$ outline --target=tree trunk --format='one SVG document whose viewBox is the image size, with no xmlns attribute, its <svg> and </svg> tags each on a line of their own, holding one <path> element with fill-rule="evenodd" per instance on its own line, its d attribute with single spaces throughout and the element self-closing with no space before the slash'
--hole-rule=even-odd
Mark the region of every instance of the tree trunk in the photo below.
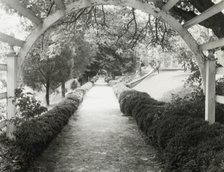
<svg viewBox="0 0 224 172">
<path fill-rule="evenodd" d="M 65 82 L 63 80 L 61 83 L 61 87 L 62 97 L 65 97 L 65 91 L 66 93 L 65 86 Z"/>
<path fill-rule="evenodd" d="M 50 84 L 48 81 L 46 84 L 46 94 L 45 99 L 46 97 L 46 103 L 48 107 L 50 105 L 50 101 L 49 96 L 50 98 L 50 92 L 49 94 L 50 90 Z"/>
<path fill-rule="evenodd" d="M 115 74 L 112 73 L 112 79 L 115 80 Z"/>
</svg>

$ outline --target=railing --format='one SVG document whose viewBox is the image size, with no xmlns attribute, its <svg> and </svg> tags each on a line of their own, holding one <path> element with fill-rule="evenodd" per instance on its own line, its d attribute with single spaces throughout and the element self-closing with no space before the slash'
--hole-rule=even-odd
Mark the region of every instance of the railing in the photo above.
<svg viewBox="0 0 224 172">
<path fill-rule="evenodd" d="M 4 92 L 0 93 L 0 100 L 5 99 L 7 99 L 7 92 Z M 7 71 L 7 64 L 0 64 L 0 71 Z M 2 120 L 1 122 L 0 120 L 0 129 L 2 129 L 6 127 L 6 120 Z"/>
<path fill-rule="evenodd" d="M 224 104 L 224 96 L 218 95 L 216 95 L 216 102 L 221 103 L 219 104 Z M 218 69 L 217 67 L 216 74 L 218 74 L 223 75 L 222 78 L 224 78 L 224 71 L 224 67 L 219 67 Z"/>
<path fill-rule="evenodd" d="M 19 40 L 15 38 L 14 37 L 13 35 L 11 36 L 4 34 L 0 33 L 0 40 L 1 42 L 5 42 L 9 44 L 9 51 L 6 55 L 7 58 L 6 61 L 8 63 L 4 64 L 0 64 L 0 71 L 4 71 L 7 72 L 7 94 L 6 92 L 0 93 L 0 100 L 2 99 L 6 99 L 7 101 L 7 107 L 6 120 L 0 121 L 0 129 L 6 127 L 6 135 L 9 139 L 13 139 L 14 137 L 14 135 L 13 134 L 15 129 L 14 124 L 10 119 L 14 118 L 16 113 L 15 98 L 15 90 L 17 86 L 17 72 L 18 68 L 17 59 L 17 55 L 14 49 L 14 46 L 22 46 L 24 42 Z"/>
<path fill-rule="evenodd" d="M 9 139 L 13 139 L 14 137 L 14 135 L 13 134 L 15 129 L 14 124 L 10 119 L 14 118 L 16 113 L 15 100 L 15 91 L 17 84 L 17 55 L 15 51 L 13 46 L 10 46 L 10 52 L 6 55 L 7 59 L 6 60 L 7 64 L 0 64 L 0 71 L 5 71 L 7 74 L 7 92 L 0 93 L 0 100 L 2 99 L 6 99 L 7 101 L 7 107 L 6 120 L 4 120 L 0 121 L 0 129 L 2 129 L 6 127 L 6 135 Z"/>
<path fill-rule="evenodd" d="M 152 69 L 152 70 L 143 76 L 132 81 L 126 84 L 127 87 L 132 88 L 136 86 L 137 85 L 146 78 L 151 75 L 155 72 L 155 69 Z"/>
</svg>

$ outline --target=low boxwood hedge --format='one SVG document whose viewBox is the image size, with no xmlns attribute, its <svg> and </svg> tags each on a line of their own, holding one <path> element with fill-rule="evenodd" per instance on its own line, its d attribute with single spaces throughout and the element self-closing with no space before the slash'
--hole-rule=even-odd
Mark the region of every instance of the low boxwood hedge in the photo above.
<svg viewBox="0 0 224 172">
<path fill-rule="evenodd" d="M 154 146 L 159 150 L 161 159 L 164 163 L 164 167 L 165 171 L 190 171 L 196 172 L 207 171 L 220 171 L 224 170 L 224 143 L 223 145 L 224 137 L 224 125 L 217 123 L 210 125 L 201 117 L 203 112 L 196 108 L 204 106 L 204 97 L 195 95 L 195 97 L 183 100 L 174 101 L 173 103 L 166 103 L 155 100 L 145 93 L 129 89 L 121 93 L 119 98 L 120 108 L 125 115 L 130 115 L 134 117 L 139 127 L 149 139 Z M 219 116 L 224 113 L 223 107 L 219 106 L 218 109 Z M 175 103 L 179 102 L 179 104 L 172 104 Z M 219 119 L 223 119 L 220 116 Z"/>
<path fill-rule="evenodd" d="M 69 93 L 63 101 L 57 105 L 47 112 L 40 116 L 26 121 L 21 124 L 14 133 L 16 138 L 14 143 L 21 149 L 24 154 L 24 158 L 25 158 L 24 162 L 32 162 L 32 160 L 42 152 L 57 135 L 67 123 L 69 119 L 74 113 L 77 109 L 79 105 L 82 101 L 83 97 L 88 89 L 90 89 L 93 83 L 88 83 L 83 86 Z"/>
</svg>

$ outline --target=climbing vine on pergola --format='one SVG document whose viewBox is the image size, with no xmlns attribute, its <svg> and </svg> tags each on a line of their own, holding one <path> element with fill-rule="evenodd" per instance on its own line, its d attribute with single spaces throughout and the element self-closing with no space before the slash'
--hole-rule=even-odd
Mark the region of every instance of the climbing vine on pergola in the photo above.
<svg viewBox="0 0 224 172">
<path fill-rule="evenodd" d="M 14 92 L 18 82 L 17 81 L 21 74 L 21 70 L 25 58 L 37 40 L 53 25 L 54 25 L 65 16 L 86 8 L 90 8 L 99 5 L 112 5 L 132 8 L 133 16 L 134 18 L 134 9 L 140 10 L 148 14 L 152 15 L 156 18 L 165 22 L 175 31 L 179 34 L 194 54 L 203 80 L 206 96 L 206 110 L 205 119 L 212 123 L 215 121 L 215 102 L 224 103 L 224 98 L 220 96 L 215 96 L 215 76 L 216 72 L 213 51 L 210 51 L 209 57 L 206 57 L 203 51 L 219 48 L 224 46 L 224 14 L 221 12 L 224 8 L 224 0 L 216 4 L 215 4 L 210 0 L 170 0 L 166 1 L 158 0 L 75 0 L 77 1 L 69 0 L 51 0 L 48 5 L 50 8 L 46 15 L 41 16 L 37 15 L 37 11 L 34 12 L 18 0 L 0 0 L 5 4 L 33 22 L 34 26 L 33 30 L 26 40 L 20 40 L 4 33 L 0 33 L 0 41 L 8 43 L 11 47 L 12 52 L 8 54 L 9 59 L 19 59 L 10 62 L 6 65 L 1 65 L 0 70 L 7 70 L 8 74 L 8 89 L 7 94 L 2 94 L 0 98 L 8 98 L 8 119 L 14 116 L 15 110 L 10 110 L 14 108 L 15 109 L 13 98 L 15 97 Z M 213 30 L 214 34 L 220 39 L 200 45 L 199 45 L 188 30 L 188 29 L 197 24 L 200 24 Z M 13 46 L 21 47 L 18 56 L 13 51 Z M 223 68 L 219 68 L 216 73 L 223 73 Z M 10 131 L 10 125 L 10 124 L 7 125 Z"/>
</svg>

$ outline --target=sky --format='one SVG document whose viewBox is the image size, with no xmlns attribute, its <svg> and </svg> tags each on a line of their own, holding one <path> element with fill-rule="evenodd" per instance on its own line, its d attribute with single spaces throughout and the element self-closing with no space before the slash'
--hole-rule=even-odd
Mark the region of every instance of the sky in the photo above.
<svg viewBox="0 0 224 172">
<path fill-rule="evenodd" d="M 11 14 L 7 13 L 5 9 L 4 10 L 4 5 L 0 3 L 0 32 L 3 33 L 10 35 L 14 35 L 14 37 L 21 40 L 25 40 L 29 33 L 26 31 L 25 30 L 24 25 L 21 24 L 23 23 L 27 23 L 28 25 L 32 23 L 31 22 L 15 13 Z M 6 56 L 4 55 L 6 54 L 10 51 L 9 47 L 7 43 L 0 42 L 0 63 L 5 63 Z M 14 47 L 15 51 L 18 52 L 20 48 L 18 47 Z"/>
<path fill-rule="evenodd" d="M 29 33 L 25 31 L 23 26 L 21 24 L 22 21 L 25 21 L 29 23 L 27 20 L 22 17 L 21 17 L 17 14 L 8 14 L 3 7 L 2 3 L 1 5 L 0 3 L 0 32 L 5 33 L 10 35 L 12 32 L 15 36 L 15 37 L 20 39 L 25 40 L 26 37 Z"/>
</svg>

